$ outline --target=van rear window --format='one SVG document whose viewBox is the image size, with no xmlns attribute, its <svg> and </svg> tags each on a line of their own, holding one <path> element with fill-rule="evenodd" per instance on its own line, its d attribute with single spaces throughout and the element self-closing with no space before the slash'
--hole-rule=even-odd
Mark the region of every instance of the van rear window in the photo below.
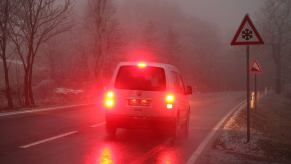
<svg viewBox="0 0 291 164">
<path fill-rule="evenodd" d="M 115 83 L 115 88 L 120 89 L 136 90 L 153 91 L 163 91 L 166 89 L 166 85 L 165 72 L 163 68 L 158 67 L 154 67 L 148 66 L 144 68 L 139 68 L 136 66 L 121 66 L 118 72 L 117 77 Z"/>
</svg>

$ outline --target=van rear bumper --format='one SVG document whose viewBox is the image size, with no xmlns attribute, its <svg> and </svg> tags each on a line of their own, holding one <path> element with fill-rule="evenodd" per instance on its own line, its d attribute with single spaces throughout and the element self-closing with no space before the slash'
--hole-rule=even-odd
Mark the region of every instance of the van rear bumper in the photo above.
<svg viewBox="0 0 291 164">
<path fill-rule="evenodd" d="M 177 120 L 173 117 L 155 117 L 135 116 L 129 116 L 113 114 L 108 114 L 107 112 L 106 117 L 106 124 L 108 124 L 117 128 L 168 128 L 175 127 L 176 121 Z"/>
</svg>

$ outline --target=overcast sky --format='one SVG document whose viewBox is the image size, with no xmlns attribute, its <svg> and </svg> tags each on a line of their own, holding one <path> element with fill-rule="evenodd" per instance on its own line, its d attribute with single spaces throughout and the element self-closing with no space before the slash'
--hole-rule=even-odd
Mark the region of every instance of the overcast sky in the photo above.
<svg viewBox="0 0 291 164">
<path fill-rule="evenodd" d="M 176 0 L 184 11 L 199 18 L 216 24 L 222 31 L 222 35 L 227 35 L 226 33 L 230 31 L 235 31 L 238 27 L 243 18 L 246 13 L 249 13 L 254 22 L 255 20 L 255 15 L 259 12 L 265 1 L 266 0 Z"/>
</svg>

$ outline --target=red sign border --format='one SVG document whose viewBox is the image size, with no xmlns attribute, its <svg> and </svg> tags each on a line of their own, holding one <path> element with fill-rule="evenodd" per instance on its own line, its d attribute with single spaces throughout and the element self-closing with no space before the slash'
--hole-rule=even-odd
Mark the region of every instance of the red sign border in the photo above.
<svg viewBox="0 0 291 164">
<path fill-rule="evenodd" d="M 257 61 L 255 58 L 252 62 L 251 67 L 250 65 L 250 69 L 249 67 L 251 73 L 256 74 L 263 73 L 262 67 L 261 66 Z M 252 68 L 255 63 L 258 65 L 260 71 L 252 71 Z"/>
<path fill-rule="evenodd" d="M 253 45 L 264 44 L 264 42 L 262 38 L 255 27 L 248 14 L 246 14 L 237 31 L 233 39 L 232 40 L 231 45 Z M 255 33 L 258 39 L 258 41 L 252 41 L 242 42 L 238 42 L 237 40 L 243 28 L 248 21 L 251 27 Z"/>
</svg>

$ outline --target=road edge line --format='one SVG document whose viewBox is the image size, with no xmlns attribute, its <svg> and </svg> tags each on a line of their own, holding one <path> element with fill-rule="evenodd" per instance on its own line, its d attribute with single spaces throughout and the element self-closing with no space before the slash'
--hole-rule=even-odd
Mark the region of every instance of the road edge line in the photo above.
<svg viewBox="0 0 291 164">
<path fill-rule="evenodd" d="M 191 155 L 189 159 L 187 160 L 186 164 L 194 164 L 202 153 L 208 144 L 215 135 L 217 133 L 218 129 L 220 129 L 224 122 L 232 115 L 242 110 L 246 105 L 246 100 L 242 101 L 237 105 L 232 108 L 230 112 L 229 112 L 213 127 L 211 131 L 202 142 L 198 147 Z"/>
<path fill-rule="evenodd" d="M 40 140 L 24 145 L 18 147 L 20 148 L 24 148 L 23 149 L 38 145 L 44 143 L 55 140 L 61 138 L 77 133 L 79 131 L 71 131 L 69 132 L 68 132 L 61 134 L 55 136 Z"/>
</svg>

